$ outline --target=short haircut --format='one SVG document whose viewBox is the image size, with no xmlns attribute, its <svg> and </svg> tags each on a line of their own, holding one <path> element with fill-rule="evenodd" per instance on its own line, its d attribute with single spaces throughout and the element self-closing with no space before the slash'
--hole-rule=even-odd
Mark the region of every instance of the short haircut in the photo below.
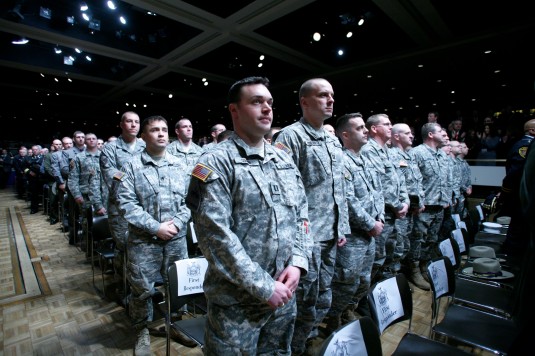
<svg viewBox="0 0 535 356">
<path fill-rule="evenodd" d="M 371 115 L 367 120 L 366 123 L 366 127 L 369 131 L 371 128 L 371 126 L 376 126 L 380 124 L 381 124 L 381 117 L 384 117 L 389 118 L 388 114 L 380 113 L 378 114 Z"/>
<path fill-rule="evenodd" d="M 262 84 L 267 87 L 269 87 L 269 81 L 266 77 L 252 76 L 251 77 L 247 77 L 240 80 L 236 82 L 230 87 L 227 98 L 227 103 L 236 103 L 240 101 L 241 97 L 241 87 L 249 85 Z"/>
<path fill-rule="evenodd" d="M 441 126 L 437 123 L 425 123 L 422 127 L 421 131 L 422 139 L 425 140 L 428 136 L 429 133 L 434 133 L 434 132 L 442 130 Z"/>
<path fill-rule="evenodd" d="M 177 121 L 175 125 L 175 129 L 178 129 L 180 127 L 180 123 L 185 120 L 187 120 L 191 122 L 188 118 L 181 118 L 181 119 Z"/>
<path fill-rule="evenodd" d="M 167 120 L 162 116 L 158 115 L 154 115 L 146 118 L 141 122 L 140 129 L 141 132 L 144 132 L 146 126 L 156 121 L 163 121 L 167 126 Z"/>
<path fill-rule="evenodd" d="M 217 139 L 218 142 L 221 142 L 225 140 L 235 132 L 232 130 L 225 130 L 218 134 Z"/>
<path fill-rule="evenodd" d="M 349 120 L 353 118 L 362 118 L 362 114 L 359 112 L 355 112 L 357 113 L 349 113 L 342 116 L 337 119 L 335 125 L 335 130 L 337 135 L 338 135 L 342 134 L 340 133 L 346 130 L 348 125 Z"/>
</svg>

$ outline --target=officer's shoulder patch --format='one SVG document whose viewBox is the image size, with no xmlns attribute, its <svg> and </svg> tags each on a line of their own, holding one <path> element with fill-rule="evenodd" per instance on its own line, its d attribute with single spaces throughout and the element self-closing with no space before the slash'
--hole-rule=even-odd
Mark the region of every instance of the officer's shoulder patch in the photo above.
<svg viewBox="0 0 535 356">
<path fill-rule="evenodd" d="M 213 173 L 213 169 L 201 163 L 197 163 L 193 170 L 192 171 L 192 176 L 193 176 L 199 179 L 205 183 L 209 176 Z"/>
<path fill-rule="evenodd" d="M 71 170 L 74 169 L 75 165 L 75 161 L 76 160 L 72 159 L 69 164 L 69 166 Z"/>
<path fill-rule="evenodd" d="M 125 173 L 119 171 L 117 172 L 113 175 L 113 179 L 118 181 L 122 181 L 123 176 L 124 178 Z"/>
<path fill-rule="evenodd" d="M 528 146 L 524 146 L 520 148 L 519 148 L 518 152 L 521 157 L 525 159 L 526 158 L 526 154 L 527 152 Z"/>
<path fill-rule="evenodd" d="M 290 148 L 285 145 L 281 142 L 276 142 L 274 146 L 275 147 L 287 153 L 288 154 L 290 154 L 291 151 Z"/>
</svg>

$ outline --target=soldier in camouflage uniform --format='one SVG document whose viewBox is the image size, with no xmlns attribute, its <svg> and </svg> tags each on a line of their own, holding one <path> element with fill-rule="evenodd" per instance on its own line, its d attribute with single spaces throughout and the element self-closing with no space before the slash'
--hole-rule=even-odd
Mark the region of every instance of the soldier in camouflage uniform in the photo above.
<svg viewBox="0 0 535 356">
<path fill-rule="evenodd" d="M 460 187 L 461 191 L 461 194 L 457 210 L 463 220 L 468 216 L 468 210 L 466 207 L 466 198 L 471 195 L 472 191 L 471 176 L 471 170 L 469 165 L 465 158 L 467 156 L 469 149 L 465 142 L 460 142 L 460 152 L 457 156 L 457 160 L 459 161 L 461 173 L 461 183 Z"/>
<path fill-rule="evenodd" d="M 167 146 L 167 151 L 173 155 L 181 159 L 187 167 L 188 172 L 191 172 L 201 154 L 203 153 L 203 149 L 192 141 L 193 135 L 193 129 L 190 119 L 184 118 L 178 121 L 175 125 L 175 132 L 177 136 L 177 140 L 174 141 Z"/>
<path fill-rule="evenodd" d="M 121 173 L 115 176 L 121 182 L 118 188 L 117 197 L 119 211 L 128 224 L 128 259 L 126 275 L 132 289 L 132 296 L 129 306 L 129 314 L 138 337 L 134 351 L 135 355 L 150 355 L 150 339 L 147 325 L 153 318 L 153 308 L 151 296 L 156 295 L 155 283 L 160 280 L 167 282 L 167 268 L 177 260 L 188 258 L 185 238 L 179 236 L 190 217 L 190 211 L 186 206 L 185 199 L 190 178 L 181 160 L 165 151 L 169 141 L 167 122 L 162 116 L 150 116 L 141 123 L 141 137 L 147 145 L 142 153 L 135 155 L 123 165 Z"/>
<path fill-rule="evenodd" d="M 109 196 L 107 210 L 110 228 L 113 239 L 115 243 L 115 251 L 114 266 L 117 278 L 118 286 L 118 293 L 120 298 L 125 293 L 123 286 L 123 261 L 125 257 L 126 242 L 128 229 L 128 223 L 120 214 L 117 206 L 116 195 L 122 168 L 133 156 L 142 152 L 145 148 L 145 142 L 137 137 L 140 121 L 138 114 L 134 112 L 129 111 L 122 114 L 120 125 L 122 132 L 118 139 L 105 145 L 100 156 L 100 164 L 102 179 L 105 182 Z"/>
<path fill-rule="evenodd" d="M 85 212 L 87 208 L 91 208 L 91 203 L 89 197 L 90 179 L 95 176 L 100 177 L 100 165 L 99 167 L 100 152 L 97 146 L 97 136 L 93 133 L 89 133 L 85 135 L 86 150 L 76 155 L 75 159 L 72 162 L 73 167 L 70 171 L 67 183 L 68 188 L 72 195 L 79 213 L 82 217 L 82 219 L 88 219 Z M 87 237 L 87 231 L 85 231 L 83 236 Z M 82 224 L 82 226 L 87 226 L 87 224 Z"/>
<path fill-rule="evenodd" d="M 312 244 L 308 226 L 306 197 L 300 174 L 290 157 L 284 152 L 269 145 L 263 138 L 270 128 L 273 119 L 272 96 L 267 88 L 268 79 L 260 77 L 248 77 L 237 82 L 229 89 L 228 100 L 235 132 L 225 141 L 218 144 L 217 148 L 202 155 L 193 171 L 187 200 L 198 234 L 199 245 L 209 264 L 204 281 L 204 290 L 208 303 L 208 318 L 205 334 L 204 355 L 291 355 L 290 345 L 297 309 L 294 294 L 300 280 L 307 272 Z"/>
<path fill-rule="evenodd" d="M 66 203 L 67 201 L 67 212 L 65 221 L 69 231 L 69 244 L 74 245 L 78 237 L 78 233 L 81 229 L 81 225 L 79 220 L 79 216 L 74 198 L 68 187 L 68 179 L 70 170 L 74 167 L 74 158 L 85 150 L 85 134 L 81 131 L 75 131 L 73 135 L 73 145 L 71 148 L 62 150 L 59 162 L 59 167 L 61 174 L 65 179 L 65 187 L 64 191 L 67 196 Z"/>
<path fill-rule="evenodd" d="M 275 146 L 290 154 L 301 173 L 306 192 L 309 208 L 308 212 L 311 223 L 311 231 L 314 241 L 312 260 L 309 264 L 309 273 L 301 279 L 297 294 L 298 313 L 292 343 L 292 353 L 302 354 L 308 346 L 312 346 L 313 339 L 317 336 L 319 325 L 329 310 L 332 300 L 331 283 L 334 272 L 337 246 L 342 246 L 346 240 L 345 235 L 349 233 L 346 196 L 345 198 L 343 155 L 342 147 L 338 139 L 323 130 L 323 122 L 333 115 L 334 93 L 331 84 L 324 79 L 316 78 L 307 81 L 300 87 L 299 98 L 303 116 L 299 121 L 282 129 L 275 139 Z"/>
<path fill-rule="evenodd" d="M 441 167 L 449 185 L 447 186 L 449 199 L 450 198 L 448 206 L 444 210 L 444 216 L 443 221 L 439 235 L 439 240 L 443 240 L 449 238 L 452 230 L 456 229 L 456 224 L 452 217 L 452 215 L 456 207 L 458 200 L 458 195 L 460 191 L 460 176 L 455 176 L 456 167 L 454 159 L 451 156 L 451 151 L 450 140 L 446 129 L 442 130 L 443 143 L 440 147 L 440 156 L 442 159 L 442 163 Z"/>
<path fill-rule="evenodd" d="M 410 155 L 409 151 L 412 147 L 413 135 L 408 125 L 402 123 L 393 125 L 392 132 L 392 147 L 390 151 L 393 161 L 398 168 L 398 172 L 404 176 L 405 183 L 408 192 L 410 203 L 409 212 L 405 218 L 396 220 L 395 225 L 397 233 L 403 240 L 403 255 L 402 259 L 407 271 L 407 277 L 419 288 L 425 290 L 430 290 L 430 285 L 422 276 L 419 268 L 419 264 L 414 265 L 406 260 L 410 250 L 415 243 L 413 241 L 421 236 L 413 233 L 414 223 L 414 215 L 418 215 L 424 208 L 424 204 L 423 191 L 421 185 L 422 177 L 419 169 Z"/>
<path fill-rule="evenodd" d="M 170 143 L 167 147 L 168 152 L 182 160 L 186 167 L 189 175 L 196 164 L 198 159 L 205 150 L 193 142 L 193 129 L 190 119 L 184 118 L 178 121 L 175 125 L 175 132 L 178 139 Z M 188 222 L 188 228 L 181 231 L 181 234 L 188 237 L 188 250 L 192 256 L 200 253 L 191 238 L 191 224 Z M 189 235 L 187 230 L 190 230 Z"/>
<path fill-rule="evenodd" d="M 427 123 L 422 126 L 422 133 L 423 143 L 410 150 L 409 153 L 421 172 L 422 180 L 421 185 L 423 192 L 423 196 L 424 210 L 418 215 L 414 215 L 414 232 L 416 235 L 407 258 L 414 266 L 419 265 L 422 276 L 429 282 L 425 269 L 428 261 L 433 258 L 433 253 L 437 246 L 438 240 L 438 236 L 443 219 L 444 213 L 444 208 L 448 206 L 451 199 L 448 195 L 448 183 L 446 182 L 447 176 L 442 169 L 442 160 L 439 147 L 443 144 L 442 128 L 436 123 Z"/>
<path fill-rule="evenodd" d="M 332 304 L 326 318 L 327 331 L 329 335 L 343 323 L 341 319 L 343 311 L 348 308 L 344 315 L 347 322 L 356 317 L 352 313 L 360 301 L 366 296 L 371 283 L 371 273 L 375 256 L 375 238 L 382 232 L 384 224 L 384 203 L 380 181 L 372 167 L 367 167 L 360 156 L 360 150 L 367 142 L 367 129 L 360 113 L 345 114 L 336 121 L 336 134 L 344 144 L 346 190 L 351 234 L 347 235 L 347 241 L 345 245 L 337 249 L 335 271 L 332 283 Z"/>
<path fill-rule="evenodd" d="M 392 125 L 387 114 L 377 114 L 369 117 L 366 122 L 366 126 L 369 131 L 368 143 L 361 149 L 362 159 L 375 169 L 381 180 L 382 191 L 385 207 L 385 223 L 383 231 L 376 239 L 376 249 L 374 267 L 372 274 L 372 283 L 382 278 L 399 272 L 400 266 L 399 262 L 403 255 L 403 240 L 399 238 L 395 228 L 395 221 L 406 217 L 410 203 L 403 175 L 398 174 L 398 167 L 394 164 L 388 148 L 386 144 L 391 138 Z"/>
</svg>

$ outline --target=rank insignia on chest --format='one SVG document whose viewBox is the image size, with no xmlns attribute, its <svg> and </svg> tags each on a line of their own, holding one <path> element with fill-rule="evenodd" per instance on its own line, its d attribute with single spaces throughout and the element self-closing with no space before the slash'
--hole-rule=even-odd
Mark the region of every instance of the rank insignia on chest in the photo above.
<svg viewBox="0 0 535 356">
<path fill-rule="evenodd" d="M 213 173 L 213 170 L 206 166 L 200 163 L 198 163 L 194 168 L 192 172 L 192 176 L 196 177 L 204 182 L 206 182 L 207 178 Z"/>
<path fill-rule="evenodd" d="M 407 167 L 408 165 L 406 161 L 404 160 L 400 160 L 399 165 L 401 167 Z"/>
</svg>

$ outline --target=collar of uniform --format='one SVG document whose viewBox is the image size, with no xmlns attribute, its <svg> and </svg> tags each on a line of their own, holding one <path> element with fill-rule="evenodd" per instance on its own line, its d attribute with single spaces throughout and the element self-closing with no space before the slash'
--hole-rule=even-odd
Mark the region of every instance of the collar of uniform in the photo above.
<svg viewBox="0 0 535 356">
<path fill-rule="evenodd" d="M 318 130 L 317 130 L 308 123 L 304 118 L 305 117 L 301 117 L 300 121 L 299 121 L 302 125 L 304 129 L 305 132 L 310 136 L 316 140 L 322 140 L 322 141 L 326 139 L 327 132 L 323 129 L 323 127 Z"/>
<path fill-rule="evenodd" d="M 233 134 L 233 136 L 228 139 L 234 141 L 237 146 L 242 149 L 245 155 L 245 158 L 251 158 L 258 157 L 262 159 L 262 161 L 265 157 L 266 151 L 266 144 L 265 140 L 263 143 L 264 147 L 263 153 L 261 149 L 251 147 L 243 141 L 240 137 L 235 134 Z"/>
<path fill-rule="evenodd" d="M 164 155 L 160 160 L 155 160 L 148 154 L 146 150 L 144 150 L 141 155 L 141 161 L 144 165 L 151 164 L 155 166 L 160 166 L 167 165 L 168 161 L 167 156 L 169 155 L 168 154 L 165 150 Z"/>
</svg>

